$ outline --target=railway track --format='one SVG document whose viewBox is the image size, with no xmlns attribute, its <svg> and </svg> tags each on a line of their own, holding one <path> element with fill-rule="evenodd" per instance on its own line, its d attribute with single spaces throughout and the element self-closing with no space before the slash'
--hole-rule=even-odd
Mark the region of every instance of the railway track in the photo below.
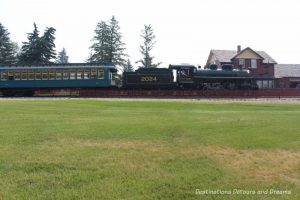
<svg viewBox="0 0 300 200">
<path fill-rule="evenodd" d="M 44 89 L 35 91 L 33 96 L 40 97 L 83 97 L 90 98 L 88 97 L 109 98 L 300 98 L 300 89 L 271 89 L 249 90 L 205 90 L 207 91 L 199 90 L 135 90 L 113 89 Z"/>
</svg>

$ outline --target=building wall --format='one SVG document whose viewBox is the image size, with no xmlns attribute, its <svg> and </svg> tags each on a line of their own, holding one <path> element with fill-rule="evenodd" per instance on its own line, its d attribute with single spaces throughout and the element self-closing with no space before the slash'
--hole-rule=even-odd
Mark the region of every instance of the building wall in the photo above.
<svg viewBox="0 0 300 200">
<path fill-rule="evenodd" d="M 256 53 L 251 50 L 247 50 L 245 51 L 240 53 L 236 58 L 239 59 L 237 58 L 252 59 L 258 59 L 260 58 Z"/>
<path fill-rule="evenodd" d="M 284 77 L 280 78 L 277 78 L 275 82 L 275 86 L 278 88 L 295 88 L 300 89 L 300 77 Z"/>
<path fill-rule="evenodd" d="M 289 88 L 290 83 L 289 78 L 276 78 L 275 81 L 275 88 L 281 88 L 281 89 L 285 88 Z"/>
<path fill-rule="evenodd" d="M 274 77 L 274 64 L 265 64 L 261 59 L 257 59 L 257 68 L 251 68 L 251 59 L 245 59 L 245 69 L 246 69 L 250 70 L 250 74 L 254 76 L 265 76 Z M 237 69 L 239 69 L 239 60 L 237 59 L 236 58 L 233 62 L 234 67 Z"/>
</svg>

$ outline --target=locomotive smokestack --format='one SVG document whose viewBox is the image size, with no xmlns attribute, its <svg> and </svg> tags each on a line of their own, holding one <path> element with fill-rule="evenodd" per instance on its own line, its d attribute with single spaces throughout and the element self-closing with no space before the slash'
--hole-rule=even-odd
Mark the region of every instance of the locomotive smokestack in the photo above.
<svg viewBox="0 0 300 200">
<path fill-rule="evenodd" d="M 237 48 L 237 53 L 240 53 L 241 51 L 241 45 L 238 45 Z"/>
</svg>

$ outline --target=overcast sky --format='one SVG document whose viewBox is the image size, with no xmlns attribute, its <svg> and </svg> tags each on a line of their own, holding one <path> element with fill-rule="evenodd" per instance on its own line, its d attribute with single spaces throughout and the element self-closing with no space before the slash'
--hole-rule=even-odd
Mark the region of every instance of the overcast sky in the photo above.
<svg viewBox="0 0 300 200">
<path fill-rule="evenodd" d="M 119 22 L 123 36 L 123 40 L 126 44 L 127 52 L 132 63 L 140 59 L 139 46 L 142 42 L 140 35 L 144 24 L 152 24 L 157 42 L 152 52 L 155 57 L 155 62 L 163 61 L 162 67 L 171 64 L 189 63 L 196 65 L 205 65 L 210 49 L 222 49 L 235 50 L 238 44 L 244 48 L 249 47 L 255 50 L 265 51 L 279 63 L 300 63 L 300 0 L 294 0 L 169 0 L 69 0 L 0 0 L 0 21 L 8 30 L 11 34 L 11 39 L 21 46 L 22 42 L 27 41 L 27 34 L 33 30 L 33 22 L 36 22 L 40 32 L 44 31 L 45 27 L 55 27 L 56 31 L 56 50 L 60 51 L 65 46 L 71 62 L 84 62 L 89 54 L 93 36 L 97 23 L 102 20 L 107 21 L 114 15 Z"/>
</svg>

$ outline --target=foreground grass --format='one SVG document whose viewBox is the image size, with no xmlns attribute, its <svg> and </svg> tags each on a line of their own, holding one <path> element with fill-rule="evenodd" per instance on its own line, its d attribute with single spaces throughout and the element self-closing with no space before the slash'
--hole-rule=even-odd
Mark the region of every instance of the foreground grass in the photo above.
<svg viewBox="0 0 300 200">
<path fill-rule="evenodd" d="M 77 100 L 27 101 L 0 101 L 0 199 L 217 199 L 300 199 L 300 104 L 227 103 L 217 102 L 196 103 L 188 102 L 154 102 Z M 228 190 L 240 189 L 246 191 L 287 190 L 291 191 L 291 195 L 196 195 L 197 190 Z"/>
</svg>

